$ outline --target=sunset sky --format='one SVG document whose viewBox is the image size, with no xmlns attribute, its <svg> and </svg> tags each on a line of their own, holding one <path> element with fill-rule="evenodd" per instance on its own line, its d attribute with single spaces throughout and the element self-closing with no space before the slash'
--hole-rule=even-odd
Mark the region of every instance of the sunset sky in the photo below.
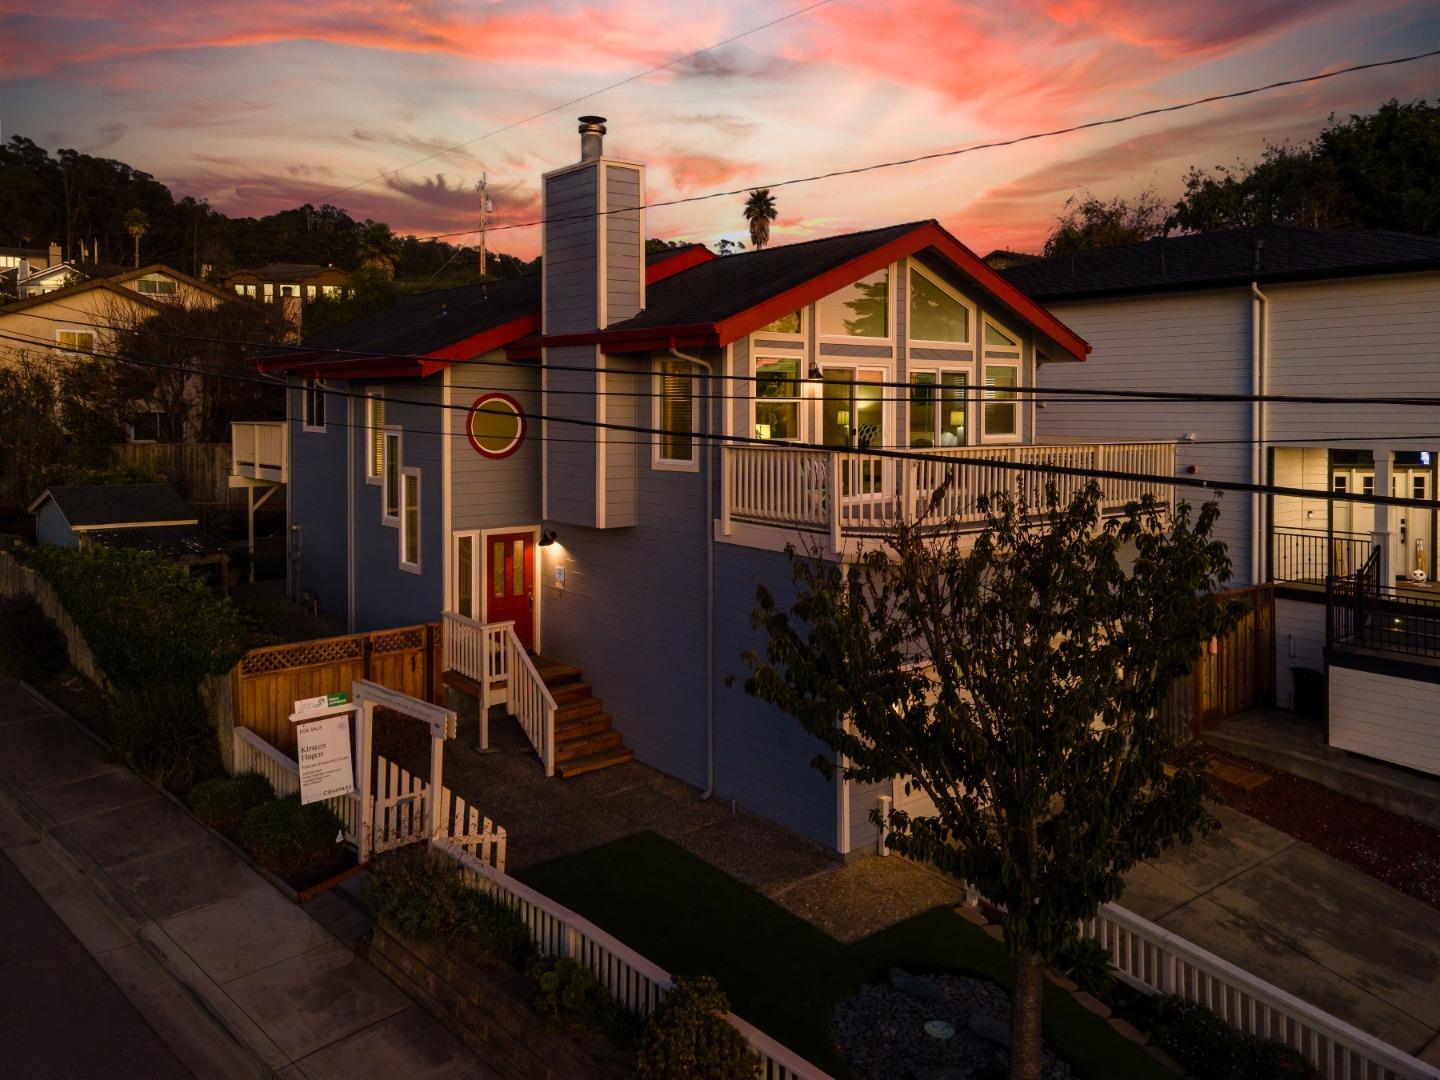
<svg viewBox="0 0 1440 1080">
<path fill-rule="evenodd" d="M 388 220 L 399 232 L 430 233 L 474 226 L 474 182 L 488 170 L 499 223 L 527 220 L 538 212 L 537 177 L 578 156 L 575 115 L 595 111 L 611 119 L 607 151 L 648 164 L 651 200 L 772 181 L 1034 131 L 1440 46 L 1440 16 L 1433 0 L 1021 0 L 996 2 L 833 0 L 822 7 L 659 73 L 330 199 L 356 216 Z M 116 157 L 230 214 L 263 214 L 310 201 L 774 19 L 809 2 L 517 3 L 470 0 L 242 0 L 225 4 L 113 0 L 0 0 L 0 129 L 41 143 Z M 1392 95 L 1405 100 L 1440 94 L 1440 62 L 1425 61 L 1096 131 L 777 192 L 776 242 L 934 216 L 974 248 L 1036 249 L 1067 196 L 1083 186 L 1105 196 L 1146 186 L 1173 197 L 1185 168 L 1256 157 L 1266 142 L 1308 137 L 1334 112 L 1368 111 Z M 744 236 L 740 196 L 650 212 L 650 235 L 706 241 Z M 492 246 L 528 257 L 539 249 L 535 228 L 496 233 Z"/>
</svg>

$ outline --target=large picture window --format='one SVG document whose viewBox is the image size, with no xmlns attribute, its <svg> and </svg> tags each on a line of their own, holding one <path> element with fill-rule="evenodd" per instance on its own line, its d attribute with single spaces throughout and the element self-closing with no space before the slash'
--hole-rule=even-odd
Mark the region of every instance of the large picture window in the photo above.
<svg viewBox="0 0 1440 1080">
<path fill-rule="evenodd" d="M 907 333 L 911 342 L 970 343 L 972 315 L 970 308 L 938 280 L 913 265 L 909 275 L 909 321 Z"/>
<path fill-rule="evenodd" d="M 661 432 L 654 437 L 654 466 L 662 468 L 694 468 L 699 466 L 696 452 L 697 412 L 695 405 L 695 379 L 691 364 L 683 361 L 670 360 L 661 362 L 657 373 L 654 424 Z"/>
<path fill-rule="evenodd" d="M 889 270 L 887 268 L 871 274 L 822 298 L 817 305 L 818 330 L 822 336 L 889 339 Z"/>
<path fill-rule="evenodd" d="M 797 357 L 771 358 L 757 358 L 756 371 L 754 415 L 754 433 L 755 438 L 782 441 L 796 441 L 800 439 L 801 360 Z"/>
<path fill-rule="evenodd" d="M 927 448 L 963 446 L 967 444 L 967 412 L 966 391 L 968 378 L 965 372 L 931 371 L 918 371 L 911 374 L 909 445 L 913 448 Z"/>
</svg>

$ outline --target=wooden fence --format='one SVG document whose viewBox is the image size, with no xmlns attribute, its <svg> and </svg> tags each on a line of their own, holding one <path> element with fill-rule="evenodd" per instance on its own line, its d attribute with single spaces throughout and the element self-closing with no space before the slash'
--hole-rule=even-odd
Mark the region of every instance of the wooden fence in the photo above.
<svg viewBox="0 0 1440 1080">
<path fill-rule="evenodd" d="M 54 588 L 38 572 L 23 564 L 10 553 L 0 551 L 0 595 L 8 598 L 23 595 L 33 597 L 47 617 L 55 624 L 66 639 L 70 666 L 99 688 L 106 689 L 110 683 L 77 625 L 62 605 Z"/>
<path fill-rule="evenodd" d="M 368 680 L 411 696 L 434 702 L 442 691 L 438 670 L 441 660 L 441 625 L 433 623 L 250 650 L 233 671 L 234 725 L 250 729 L 283 752 L 294 753 L 295 739 L 289 718 L 296 700 L 348 689 L 355 680 Z"/>
<path fill-rule="evenodd" d="M 1206 647 L 1192 672 L 1175 684 L 1160 711 L 1161 718 L 1179 744 L 1201 737 L 1203 731 L 1246 709 L 1273 704 L 1275 659 L 1274 608 L 1273 586 L 1263 585 L 1227 591 L 1222 597 L 1243 607 L 1240 619 L 1226 635 L 1216 638 Z"/>
<path fill-rule="evenodd" d="M 231 488 L 228 483 L 231 470 L 231 443 L 117 443 L 113 448 L 117 461 L 149 468 L 164 475 L 185 499 L 195 506 L 219 506 L 242 510 L 246 505 L 246 494 L 244 488 Z"/>
</svg>

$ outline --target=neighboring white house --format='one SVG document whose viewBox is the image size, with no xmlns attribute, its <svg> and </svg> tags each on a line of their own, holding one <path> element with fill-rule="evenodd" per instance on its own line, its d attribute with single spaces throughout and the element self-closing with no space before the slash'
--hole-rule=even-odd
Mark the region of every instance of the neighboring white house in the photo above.
<svg viewBox="0 0 1440 1080">
<path fill-rule="evenodd" d="M 1329 690 L 1328 733 L 1332 745 L 1440 774 L 1440 592 L 1435 580 L 1437 462 L 1440 458 L 1440 412 L 1416 406 L 1228 401 L 1080 400 L 1057 395 L 1044 402 L 1038 428 L 1048 437 L 1094 438 L 1124 431 L 1132 438 L 1175 440 L 1180 473 L 1340 494 L 1389 494 L 1425 501 L 1426 507 L 1376 507 L 1318 496 L 1224 494 L 1219 533 L 1230 549 L 1236 584 L 1272 582 L 1276 585 L 1276 698 L 1281 707 L 1296 705 L 1292 667 L 1326 672 Z M 1322 232 L 1275 226 L 1164 239 L 1024 262 L 1001 272 L 1093 344 L 1092 364 L 1047 367 L 1043 384 L 1055 387 L 1179 391 L 1208 394 L 1373 397 L 1440 396 L 1440 239 L 1384 231 Z M 1357 598 L 1353 576 L 1378 552 Z"/>
</svg>

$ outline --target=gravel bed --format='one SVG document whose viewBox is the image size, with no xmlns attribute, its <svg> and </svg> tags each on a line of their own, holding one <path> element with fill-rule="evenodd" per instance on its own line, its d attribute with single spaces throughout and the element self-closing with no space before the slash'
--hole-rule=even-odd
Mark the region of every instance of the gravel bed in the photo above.
<svg viewBox="0 0 1440 1080">
<path fill-rule="evenodd" d="M 837 1008 L 834 1025 L 838 1047 L 858 1077 L 868 1080 L 1003 1080 L 1008 1070 L 1008 1051 L 1000 1044 L 1008 1041 L 1009 999 L 1005 991 L 982 979 L 948 975 L 916 976 L 892 969 L 889 982 L 868 984 Z M 1046 1080 L 1070 1080 L 1070 1068 L 1047 1051 L 1044 1073 Z M 953 1027 L 954 1036 L 943 1040 L 926 1033 L 926 1023 L 939 1020 Z M 972 1025 L 988 1032 L 988 1037 L 972 1030 Z"/>
</svg>

